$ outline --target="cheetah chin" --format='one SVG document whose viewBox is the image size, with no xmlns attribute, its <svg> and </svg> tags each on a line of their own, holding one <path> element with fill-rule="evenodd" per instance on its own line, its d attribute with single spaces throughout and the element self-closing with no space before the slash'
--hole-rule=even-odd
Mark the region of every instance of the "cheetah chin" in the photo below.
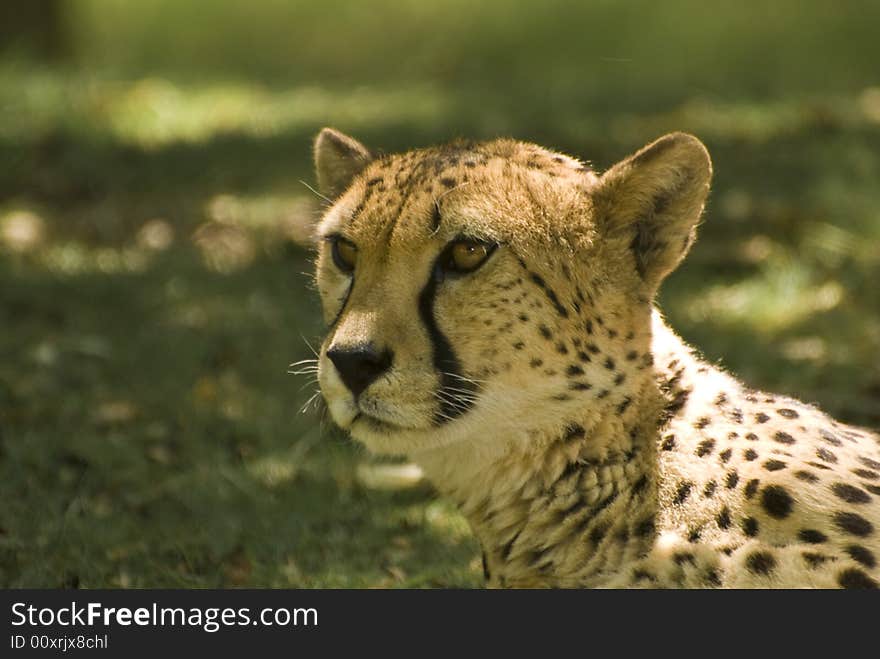
<svg viewBox="0 0 880 659">
<path fill-rule="evenodd" d="M 811 587 L 878 588 L 880 540 L 880 445 L 876 434 L 836 422 L 813 407 L 785 397 L 754 391 L 697 355 L 666 324 L 653 304 L 659 286 L 692 246 L 711 180 L 711 159 L 699 139 L 681 133 L 664 136 L 600 175 L 575 159 L 518 141 L 463 142 L 376 158 L 356 140 L 326 128 L 317 137 L 314 150 L 319 190 L 332 202 L 320 222 L 316 278 L 328 330 L 319 355 L 319 383 L 333 419 L 374 452 L 407 455 L 418 463 L 441 491 L 459 504 L 482 545 L 488 585 L 519 587 Z"/>
</svg>

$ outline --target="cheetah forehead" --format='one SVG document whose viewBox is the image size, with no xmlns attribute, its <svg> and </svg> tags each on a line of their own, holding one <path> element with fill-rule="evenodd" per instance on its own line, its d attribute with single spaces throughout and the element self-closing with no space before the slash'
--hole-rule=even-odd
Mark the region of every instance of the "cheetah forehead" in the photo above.
<svg viewBox="0 0 880 659">
<path fill-rule="evenodd" d="M 582 218 L 584 205 L 589 203 L 586 193 L 598 178 L 589 165 L 569 156 L 557 153 L 536 145 L 509 139 L 500 139 L 488 142 L 455 141 L 444 145 L 381 156 L 367 165 L 322 221 L 319 231 L 322 236 L 341 233 L 363 245 L 421 242 L 427 239 L 445 239 L 460 234 L 481 238 L 521 242 L 562 233 L 573 233 L 584 228 L 561 217 L 578 209 Z"/>
</svg>

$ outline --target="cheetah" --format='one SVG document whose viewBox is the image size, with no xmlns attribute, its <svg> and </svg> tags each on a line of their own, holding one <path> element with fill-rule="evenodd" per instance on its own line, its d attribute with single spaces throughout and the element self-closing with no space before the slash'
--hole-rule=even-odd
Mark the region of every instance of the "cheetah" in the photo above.
<svg viewBox="0 0 880 659">
<path fill-rule="evenodd" d="M 314 140 L 317 185 L 330 204 L 317 225 L 316 281 L 328 330 L 318 358 L 319 385 L 333 421 L 374 453 L 406 456 L 420 466 L 439 492 L 457 503 L 482 546 L 485 577 L 490 587 L 707 588 L 877 588 L 880 581 L 880 436 L 839 422 L 811 406 L 787 397 L 755 391 L 701 357 L 668 327 L 654 301 L 659 285 L 691 248 L 709 191 L 712 167 L 708 151 L 697 138 L 684 133 L 667 134 L 600 174 L 574 158 L 509 138 L 480 143 L 465 141 L 378 157 L 356 140 L 327 127 Z"/>
</svg>

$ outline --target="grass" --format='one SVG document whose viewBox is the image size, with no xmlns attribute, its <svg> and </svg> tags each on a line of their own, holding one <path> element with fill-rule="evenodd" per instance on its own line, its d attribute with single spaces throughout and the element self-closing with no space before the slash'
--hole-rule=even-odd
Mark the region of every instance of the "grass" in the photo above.
<svg viewBox="0 0 880 659">
<path fill-rule="evenodd" d="M 360 3 L 286 3 L 198 2 L 79 0 L 68 5 L 75 50 L 72 61 L 48 67 L 8 54 L 0 62 L 0 489 L 0 586 L 56 587 L 373 586 L 479 586 L 479 548 L 456 510 L 426 488 L 394 493 L 367 491 L 353 477 L 365 454 L 313 414 L 298 413 L 313 391 L 308 383 L 286 374 L 288 364 L 308 356 L 321 331 L 303 238 L 319 207 L 301 180 L 312 182 L 309 141 L 320 125 L 333 124 L 389 151 L 465 135 L 478 138 L 507 133 L 574 153 L 604 167 L 667 130 L 690 130 L 705 140 L 715 160 L 715 185 L 700 240 L 683 267 L 666 283 L 660 303 L 683 336 L 754 385 L 812 400 L 843 420 L 880 427 L 880 300 L 873 290 L 880 273 L 880 83 L 875 77 L 877 4 L 773 3 L 773 9 L 704 8 L 702 3 L 466 3 L 376 2 L 367 13 Z"/>
</svg>

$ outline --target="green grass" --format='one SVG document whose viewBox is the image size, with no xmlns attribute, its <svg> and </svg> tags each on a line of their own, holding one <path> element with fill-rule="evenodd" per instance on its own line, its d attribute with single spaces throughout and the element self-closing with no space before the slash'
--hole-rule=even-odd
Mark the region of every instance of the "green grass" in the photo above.
<svg viewBox="0 0 880 659">
<path fill-rule="evenodd" d="M 303 236 L 319 209 L 311 192 L 310 138 L 321 125 L 333 124 L 387 151 L 463 136 L 515 135 L 570 152 L 604 167 L 667 130 L 689 130 L 704 139 L 713 154 L 716 178 L 700 242 L 663 289 L 661 304 L 684 337 L 756 386 L 797 395 L 848 421 L 880 427 L 880 202 L 880 49 L 872 32 L 880 13 L 876 3 L 783 2 L 749 11 L 694 2 L 648 3 L 375 2 L 369 3 L 204 2 L 80 0 L 69 4 L 75 58 L 50 67 L 7 55 L 0 63 L 0 470 L 0 586 L 160 587 L 263 586 L 473 586 L 481 584 L 478 546 L 454 508 L 426 488 L 390 494 L 365 490 L 353 476 L 365 454 L 313 413 L 299 414 L 313 387 L 286 373 L 288 363 L 304 358 L 321 331 Z"/>
</svg>

